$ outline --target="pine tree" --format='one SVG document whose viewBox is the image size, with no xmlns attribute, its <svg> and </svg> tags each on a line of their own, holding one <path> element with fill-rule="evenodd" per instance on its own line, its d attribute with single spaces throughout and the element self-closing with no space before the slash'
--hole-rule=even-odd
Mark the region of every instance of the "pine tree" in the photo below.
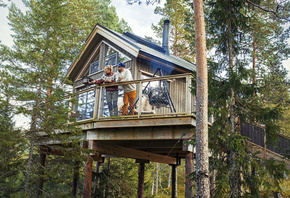
<svg viewBox="0 0 290 198">
<path fill-rule="evenodd" d="M 7 82 L 6 77 L 10 75 L 2 69 L 1 73 L 0 82 L 0 137 L 1 135 L 0 144 L 0 197 L 10 197 L 11 194 L 22 190 L 23 180 L 22 174 L 24 162 L 22 158 L 24 151 L 26 147 L 26 142 L 23 135 L 20 130 L 15 128 L 13 118 L 13 112 L 15 111 L 11 102 L 10 87 Z"/>
<path fill-rule="evenodd" d="M 192 37 L 191 33 L 188 29 L 187 22 L 191 21 L 191 27 L 194 26 L 193 21 L 193 16 L 190 5 L 186 0 L 177 0 L 179 1 L 168 0 L 161 9 L 158 5 L 155 9 L 154 13 L 163 16 L 161 20 L 160 20 L 156 26 L 152 24 L 152 28 L 155 33 L 157 37 L 162 38 L 163 27 L 163 23 L 165 19 L 170 19 L 170 31 L 169 35 L 170 49 L 172 55 L 180 57 L 192 62 L 196 61 L 195 60 L 195 52 L 194 37 Z"/>
<path fill-rule="evenodd" d="M 69 131 L 71 136 L 78 136 L 80 131 L 73 123 L 75 119 L 69 116 L 70 108 L 67 102 L 74 102 L 74 99 L 66 98 L 71 94 L 67 90 L 66 86 L 60 82 L 66 82 L 63 78 L 67 65 L 71 63 L 82 47 L 86 38 L 97 22 L 121 33 L 122 29 L 131 30 L 123 19 L 120 23 L 116 13 L 115 8 L 109 5 L 110 1 L 94 1 L 90 0 L 84 1 L 33 0 L 24 2 L 28 10 L 26 13 L 21 12 L 13 3 L 9 9 L 9 19 L 11 28 L 14 32 L 13 36 L 14 44 L 11 49 L 4 45 L 1 45 L 0 56 L 2 61 L 6 61 L 4 66 L 13 77 L 6 81 L 14 88 L 10 91 L 16 101 L 20 102 L 22 105 L 17 107 L 17 112 L 23 114 L 31 119 L 30 128 L 25 131 L 25 135 L 30 145 L 29 154 L 26 165 L 24 189 L 27 197 L 35 196 L 36 189 L 41 194 L 43 191 L 53 196 L 57 195 L 63 189 L 53 188 L 35 189 L 36 183 L 39 179 L 46 180 L 49 178 L 50 182 L 58 182 L 65 183 L 65 188 L 69 188 L 69 180 L 63 181 L 65 171 L 59 172 L 50 172 L 48 168 L 43 167 L 38 164 L 38 157 L 36 154 L 36 143 L 39 142 L 39 132 L 47 134 L 46 138 L 41 137 L 42 141 L 53 139 L 59 141 L 63 145 L 58 148 L 67 154 L 63 157 L 49 157 L 47 161 L 47 167 L 53 170 L 58 166 L 57 170 L 63 170 L 62 166 L 67 167 L 73 167 L 73 163 L 66 163 L 67 159 L 74 160 L 82 160 L 78 139 L 73 140 L 68 138 L 66 133 Z M 73 147 L 72 153 L 64 149 L 67 147 Z M 41 170 L 41 176 L 39 176 L 39 167 Z M 55 159 L 60 163 L 55 163 Z"/>
<path fill-rule="evenodd" d="M 285 164 L 276 163 L 272 160 L 260 159 L 254 153 L 250 153 L 248 149 L 247 139 L 243 137 L 239 134 L 239 124 L 245 121 L 255 124 L 259 123 L 265 125 L 266 129 L 266 134 L 268 142 L 273 141 L 280 130 L 276 123 L 280 118 L 282 110 L 280 105 L 276 105 L 266 106 L 261 96 L 269 97 L 269 92 L 263 92 L 265 78 L 273 68 L 267 67 L 263 70 L 259 70 L 263 78 L 263 82 L 253 82 L 256 70 L 248 66 L 254 58 L 254 53 L 250 53 L 254 46 L 248 44 L 253 42 L 253 33 L 255 34 L 255 38 L 254 42 L 257 42 L 259 32 L 253 29 L 255 22 L 255 18 L 251 16 L 252 7 L 244 1 L 208 1 L 209 11 L 208 15 L 209 32 L 216 45 L 216 57 L 210 65 L 209 90 L 210 105 L 211 113 L 214 115 L 215 121 L 210 129 L 210 147 L 212 152 L 211 167 L 211 172 L 217 170 L 215 197 L 261 196 L 261 186 L 265 186 L 267 193 L 271 193 L 271 185 L 279 187 L 279 180 L 283 179 L 283 171 L 286 171 Z M 281 64 L 281 57 L 286 54 L 282 52 L 280 57 L 276 56 L 273 60 L 270 56 L 264 57 L 263 61 L 278 61 L 274 64 L 278 71 Z M 267 23 L 271 22 L 271 19 L 266 21 L 268 13 L 260 14 L 261 20 Z M 269 42 L 268 44 L 264 42 L 263 49 L 270 49 L 274 42 Z M 257 58 L 259 50 L 256 47 L 255 55 Z M 271 79 L 271 83 L 278 83 L 275 79 Z M 216 74 L 220 76 L 220 79 L 216 78 Z M 276 24 L 281 27 L 281 23 Z M 277 34 L 273 33 L 270 37 Z"/>
</svg>

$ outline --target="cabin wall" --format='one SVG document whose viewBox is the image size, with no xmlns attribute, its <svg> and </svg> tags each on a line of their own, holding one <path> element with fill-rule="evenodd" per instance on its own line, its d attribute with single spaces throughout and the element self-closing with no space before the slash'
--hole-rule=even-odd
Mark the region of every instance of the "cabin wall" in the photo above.
<svg viewBox="0 0 290 198">
<path fill-rule="evenodd" d="M 123 49 L 113 43 L 107 39 L 104 38 L 99 41 L 101 42 L 96 42 L 94 46 L 97 47 L 100 45 L 100 60 L 99 71 L 96 73 L 88 76 L 91 77 L 93 79 L 97 79 L 101 77 L 103 75 L 104 71 L 103 72 L 105 65 L 105 48 L 106 42 L 118 51 L 122 53 L 131 59 L 131 60 L 126 62 L 126 68 L 130 68 L 130 69 L 132 73 L 133 79 L 136 79 L 136 71 L 135 67 L 136 63 L 136 58 L 132 55 Z M 74 81 L 74 90 L 83 86 L 81 78 Z M 114 72 L 117 72 L 117 66 L 115 65 L 113 69 Z M 82 72 L 83 68 L 79 70 L 78 77 Z M 89 55 L 87 59 L 89 59 L 90 56 L 95 48 L 91 50 L 91 54 Z M 86 62 L 85 60 L 83 67 L 85 66 Z"/>
<path fill-rule="evenodd" d="M 161 62 L 148 59 L 146 60 L 142 58 L 138 58 L 137 60 L 136 69 L 136 74 L 137 78 L 135 79 L 141 79 L 142 71 L 148 72 L 149 73 L 154 74 L 158 68 L 161 68 L 162 72 L 164 76 L 169 75 L 173 75 L 177 74 L 188 73 L 185 71 L 181 71 L 173 65 L 166 64 L 162 64 Z M 173 81 L 167 81 L 169 85 L 169 90 L 170 96 L 173 102 L 173 104 L 177 112 L 177 113 L 186 112 L 187 110 L 185 105 L 186 97 L 186 91 L 190 91 L 189 90 L 186 86 L 186 82 L 185 78 L 183 79 L 176 79 Z M 159 108 L 153 107 L 156 114 L 171 113 L 171 112 L 170 108 L 166 107 L 166 108 L 163 107 Z M 195 98 L 195 96 L 191 96 L 191 111 L 194 112 L 196 111 Z M 157 73 L 158 76 L 161 73 Z"/>
</svg>

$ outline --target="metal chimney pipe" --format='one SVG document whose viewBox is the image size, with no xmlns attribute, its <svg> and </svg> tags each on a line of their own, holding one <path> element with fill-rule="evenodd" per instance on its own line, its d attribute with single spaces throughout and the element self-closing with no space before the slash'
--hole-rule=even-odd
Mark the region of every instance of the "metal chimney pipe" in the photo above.
<svg viewBox="0 0 290 198">
<path fill-rule="evenodd" d="M 167 19 L 165 20 L 164 21 L 163 32 L 162 47 L 164 48 L 165 52 L 165 54 L 169 56 L 170 55 L 169 50 L 169 25 L 170 21 Z"/>
</svg>

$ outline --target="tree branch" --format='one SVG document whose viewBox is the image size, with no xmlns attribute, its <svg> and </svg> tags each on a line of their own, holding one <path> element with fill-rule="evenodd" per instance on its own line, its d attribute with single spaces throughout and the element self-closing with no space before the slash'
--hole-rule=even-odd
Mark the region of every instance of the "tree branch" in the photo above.
<svg viewBox="0 0 290 198">
<path fill-rule="evenodd" d="M 249 0 L 246 0 L 246 2 L 247 2 L 255 7 L 260 9 L 266 12 L 273 13 L 277 18 L 287 20 L 285 21 L 290 21 L 288 18 L 284 18 L 279 16 L 278 13 L 278 9 L 279 11 L 280 4 L 278 4 L 275 11 L 266 9 L 254 3 Z"/>
</svg>

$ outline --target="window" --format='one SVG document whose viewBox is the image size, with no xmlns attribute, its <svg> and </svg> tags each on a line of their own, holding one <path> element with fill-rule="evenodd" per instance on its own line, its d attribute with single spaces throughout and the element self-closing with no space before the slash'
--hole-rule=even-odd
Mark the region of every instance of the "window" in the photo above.
<svg viewBox="0 0 290 198">
<path fill-rule="evenodd" d="M 105 47 L 105 65 L 116 65 L 120 62 L 125 62 L 129 60 L 130 60 L 127 56 L 116 50 L 112 47 L 110 45 L 106 44 Z"/>
<path fill-rule="evenodd" d="M 79 116 L 77 120 L 83 120 L 93 118 L 94 107 L 95 101 L 95 90 L 93 90 L 79 95 L 78 98 L 78 102 L 77 111 L 80 116 Z"/>
<path fill-rule="evenodd" d="M 89 74 L 92 74 L 98 72 L 99 68 L 99 62 L 100 50 L 98 50 L 97 54 L 96 54 L 90 64 L 90 70 Z"/>
</svg>

